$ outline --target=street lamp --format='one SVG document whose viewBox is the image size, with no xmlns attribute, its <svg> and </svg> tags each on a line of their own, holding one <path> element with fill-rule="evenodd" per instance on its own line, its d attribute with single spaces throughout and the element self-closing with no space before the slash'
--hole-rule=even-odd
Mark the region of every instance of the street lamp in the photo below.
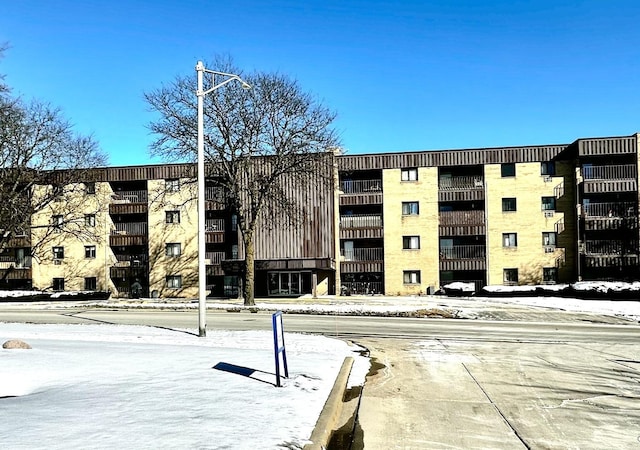
<svg viewBox="0 0 640 450">
<path fill-rule="evenodd" d="M 198 270 L 199 292 L 199 337 L 206 337 L 206 275 L 205 252 L 206 248 L 205 243 L 205 176 L 204 153 L 204 124 L 203 120 L 204 104 L 204 97 L 208 94 L 229 83 L 235 80 L 241 83 L 242 88 L 250 90 L 251 86 L 237 75 L 210 70 L 205 68 L 202 61 L 198 61 L 195 68 L 197 75 L 197 116 L 198 124 L 197 147 L 198 158 L 197 165 L 198 189 Z M 206 91 L 203 87 L 203 78 L 205 73 L 211 75 L 211 85 Z M 222 80 L 216 84 L 216 76 L 222 77 Z"/>
</svg>

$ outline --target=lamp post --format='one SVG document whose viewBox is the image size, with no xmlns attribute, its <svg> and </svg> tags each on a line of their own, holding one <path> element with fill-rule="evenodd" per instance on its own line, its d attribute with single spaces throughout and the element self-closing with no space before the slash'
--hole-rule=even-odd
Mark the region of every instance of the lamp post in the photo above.
<svg viewBox="0 0 640 450">
<path fill-rule="evenodd" d="M 195 68 L 197 75 L 197 89 L 196 93 L 197 97 L 197 156 L 198 198 L 198 271 L 199 293 L 199 337 L 206 337 L 206 275 L 205 252 L 206 248 L 205 241 L 205 175 L 204 152 L 204 97 L 208 94 L 225 85 L 235 80 L 239 82 L 244 89 L 249 89 L 252 87 L 237 75 L 210 70 L 205 68 L 202 61 L 198 61 Z M 204 90 L 203 83 L 204 74 L 211 74 L 211 83 L 207 90 Z M 216 83 L 216 76 L 222 77 L 222 81 Z"/>
</svg>

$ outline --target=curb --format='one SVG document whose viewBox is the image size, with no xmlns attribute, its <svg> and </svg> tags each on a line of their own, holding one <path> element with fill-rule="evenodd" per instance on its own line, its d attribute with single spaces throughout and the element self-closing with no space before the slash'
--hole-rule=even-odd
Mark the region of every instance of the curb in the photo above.
<svg viewBox="0 0 640 450">
<path fill-rule="evenodd" d="M 349 377 L 354 361 L 354 357 L 346 357 L 342 365 L 335 382 L 316 424 L 310 438 L 311 443 L 305 445 L 302 450 L 324 450 L 328 444 L 342 410 L 344 394 Z"/>
</svg>

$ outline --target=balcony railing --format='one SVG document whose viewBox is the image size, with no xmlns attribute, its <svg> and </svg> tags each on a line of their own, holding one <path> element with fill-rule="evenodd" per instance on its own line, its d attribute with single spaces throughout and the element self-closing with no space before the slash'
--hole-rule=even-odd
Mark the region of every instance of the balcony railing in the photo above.
<svg viewBox="0 0 640 450">
<path fill-rule="evenodd" d="M 111 231 L 112 235 L 148 235 L 148 224 L 145 222 L 133 222 L 131 223 L 114 223 L 115 229 Z"/>
<path fill-rule="evenodd" d="M 637 175 L 637 170 L 636 165 L 630 164 L 625 165 L 617 165 L 595 166 L 582 166 L 582 175 L 585 180 L 609 180 L 632 179 L 636 179 Z"/>
<path fill-rule="evenodd" d="M 205 222 L 205 231 L 208 232 L 219 232 L 224 231 L 224 219 L 206 219 Z"/>
<path fill-rule="evenodd" d="M 344 180 L 340 183 L 343 194 L 352 194 L 369 193 L 373 193 L 382 192 L 382 179 L 375 179 L 373 180 Z"/>
<path fill-rule="evenodd" d="M 380 294 L 382 293 L 383 283 L 381 282 L 342 282 L 341 287 L 341 295 L 367 295 Z"/>
<path fill-rule="evenodd" d="M 443 177 L 439 179 L 439 190 L 457 190 L 480 189 L 484 188 L 484 179 L 480 176 L 459 176 L 455 177 Z"/>
<path fill-rule="evenodd" d="M 206 252 L 205 255 L 205 259 L 208 260 L 210 265 L 221 265 L 221 263 L 225 258 L 225 252 Z"/>
<path fill-rule="evenodd" d="M 633 202 L 605 202 L 601 203 L 591 203 L 582 205 L 582 214 L 585 218 L 594 217 L 632 217 L 636 215 L 636 204 Z"/>
<path fill-rule="evenodd" d="M 4 255 L 0 257 L 0 269 L 8 269 L 12 268 L 19 269 L 30 268 L 32 265 L 32 256 L 26 256 L 19 259 L 14 256 L 10 255 Z"/>
<path fill-rule="evenodd" d="M 456 245 L 449 247 L 442 247 L 440 250 L 440 260 L 452 260 L 475 259 L 484 259 L 486 255 L 486 247 L 483 245 Z"/>
<path fill-rule="evenodd" d="M 340 216 L 340 227 L 344 229 L 353 228 L 378 228 L 382 227 L 382 216 L 378 214 L 364 214 L 360 215 Z"/>
<path fill-rule="evenodd" d="M 342 249 L 341 253 L 344 257 L 344 261 L 379 261 L 383 260 L 383 248 L 356 248 L 354 249 L 346 250 Z"/>
<path fill-rule="evenodd" d="M 226 198 L 224 189 L 220 187 L 205 187 L 205 199 L 209 201 L 213 201 L 224 202 Z"/>
<path fill-rule="evenodd" d="M 613 240 L 587 240 L 584 244 L 585 255 L 621 255 L 638 254 L 639 245 L 638 241 L 625 241 L 625 242 Z"/>
<path fill-rule="evenodd" d="M 148 192 L 144 190 L 138 190 L 136 191 L 117 191 L 112 194 L 112 203 L 148 203 Z"/>
<path fill-rule="evenodd" d="M 439 214 L 439 224 L 447 226 L 464 225 L 481 225 L 485 223 L 484 210 L 469 210 L 467 211 L 441 211 Z"/>
</svg>

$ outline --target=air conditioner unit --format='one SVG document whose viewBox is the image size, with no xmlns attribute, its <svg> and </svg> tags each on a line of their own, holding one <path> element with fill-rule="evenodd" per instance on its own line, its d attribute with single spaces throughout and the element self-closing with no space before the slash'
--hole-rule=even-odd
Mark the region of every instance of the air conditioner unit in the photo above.
<svg viewBox="0 0 640 450">
<path fill-rule="evenodd" d="M 54 265 L 60 265 L 62 264 L 62 260 L 60 259 L 54 259 Z"/>
<path fill-rule="evenodd" d="M 550 182 L 552 181 L 552 177 L 550 176 L 544 176 L 543 181 L 544 179 L 545 184 L 546 182 Z"/>
<path fill-rule="evenodd" d="M 545 217 L 554 217 L 554 211 L 545 211 L 544 214 Z"/>
<path fill-rule="evenodd" d="M 544 249 L 545 253 L 553 253 L 555 251 L 555 247 L 553 246 L 545 246 Z"/>
</svg>

